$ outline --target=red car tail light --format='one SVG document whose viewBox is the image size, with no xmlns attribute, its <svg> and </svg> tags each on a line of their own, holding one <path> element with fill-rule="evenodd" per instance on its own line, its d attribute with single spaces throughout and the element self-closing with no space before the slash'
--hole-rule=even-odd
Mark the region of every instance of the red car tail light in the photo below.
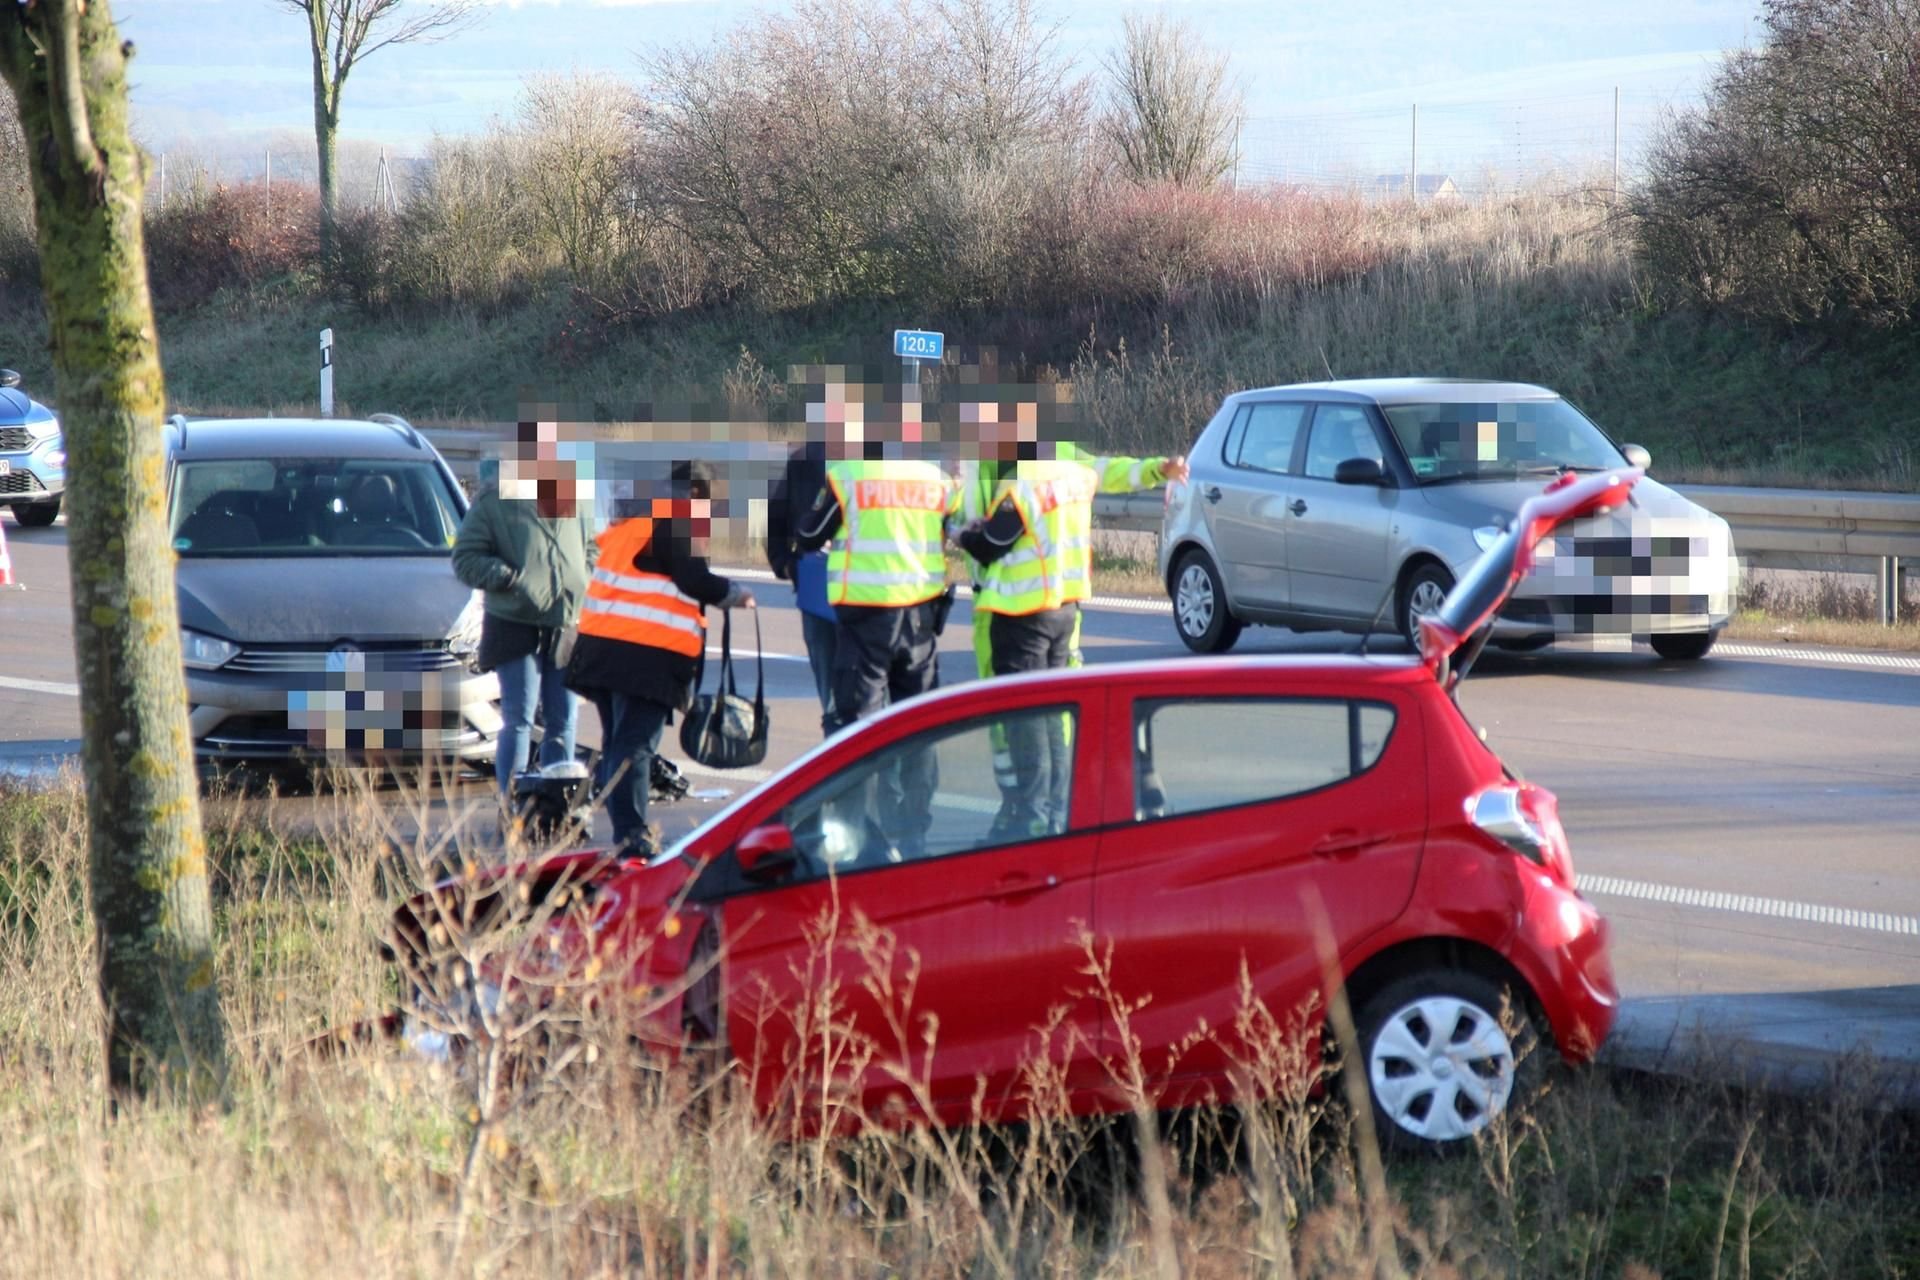
<svg viewBox="0 0 1920 1280">
<path fill-rule="evenodd" d="M 1574 875 L 1568 841 L 1557 815 L 1557 801 L 1551 792 L 1532 784 L 1518 783 L 1489 787 L 1467 801 L 1468 816 L 1475 826 L 1515 852 L 1549 870 L 1564 886 L 1573 887 Z"/>
</svg>

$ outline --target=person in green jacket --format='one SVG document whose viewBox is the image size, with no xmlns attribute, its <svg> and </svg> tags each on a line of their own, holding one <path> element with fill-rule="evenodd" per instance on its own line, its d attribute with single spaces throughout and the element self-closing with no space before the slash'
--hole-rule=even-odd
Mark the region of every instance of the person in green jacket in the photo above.
<svg viewBox="0 0 1920 1280">
<path fill-rule="evenodd" d="M 463 520 L 452 550 L 453 571 L 462 583 L 486 593 L 477 665 L 499 674 L 503 723 L 496 744 L 495 770 L 503 804 L 511 801 L 512 778 L 527 766 L 537 699 L 544 731 L 538 759 L 543 767 L 573 760 L 576 699 L 566 686 L 563 638 L 575 624 L 597 554 L 590 505 L 577 501 L 572 461 L 558 457 L 553 424 L 520 423 L 520 455 L 507 465 L 483 464 L 479 493 Z"/>
</svg>

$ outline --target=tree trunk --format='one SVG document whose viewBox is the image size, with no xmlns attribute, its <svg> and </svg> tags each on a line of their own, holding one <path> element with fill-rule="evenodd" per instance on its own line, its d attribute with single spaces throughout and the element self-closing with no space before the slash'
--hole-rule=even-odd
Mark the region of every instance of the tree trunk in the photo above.
<svg viewBox="0 0 1920 1280">
<path fill-rule="evenodd" d="M 337 200 L 336 179 L 336 147 L 338 120 L 337 109 L 330 109 L 327 100 L 330 95 L 322 85 L 315 83 L 315 127 L 317 154 L 317 175 L 320 208 L 319 219 L 320 260 L 324 267 L 332 264 L 336 238 Z"/>
<path fill-rule="evenodd" d="M 12 85 L 30 151 L 42 273 L 60 412 L 69 458 L 68 535 L 89 826 L 90 895 L 97 933 L 109 1083 L 117 1096 L 162 1089 L 207 1097 L 224 1083 L 225 1056 L 205 855 L 188 724 L 171 550 L 165 518 L 164 391 L 149 295 L 142 231 L 143 159 L 129 133 L 126 68 L 133 47 L 120 43 L 105 0 L 42 0 L 35 6 L 0 5 L 0 70 Z"/>
</svg>

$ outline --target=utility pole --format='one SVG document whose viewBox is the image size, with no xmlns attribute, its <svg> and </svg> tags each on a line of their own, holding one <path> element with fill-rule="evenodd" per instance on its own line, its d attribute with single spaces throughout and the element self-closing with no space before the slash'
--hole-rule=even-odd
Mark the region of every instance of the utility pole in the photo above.
<svg viewBox="0 0 1920 1280">
<path fill-rule="evenodd" d="M 159 172 L 159 203 L 162 210 L 166 208 L 167 191 L 166 156 L 164 152 L 160 155 Z"/>
<path fill-rule="evenodd" d="M 1418 192 L 1417 181 L 1417 102 L 1412 107 L 1408 192 L 1410 201 L 1417 203 Z"/>
<path fill-rule="evenodd" d="M 271 148 L 263 148 L 265 193 L 267 210 L 271 213 Z"/>
</svg>

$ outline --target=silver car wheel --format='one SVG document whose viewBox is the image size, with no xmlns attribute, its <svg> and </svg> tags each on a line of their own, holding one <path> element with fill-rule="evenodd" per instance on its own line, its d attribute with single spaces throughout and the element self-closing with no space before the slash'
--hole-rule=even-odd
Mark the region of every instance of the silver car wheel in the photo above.
<svg viewBox="0 0 1920 1280">
<path fill-rule="evenodd" d="M 1175 603 L 1178 624 L 1185 635 L 1196 637 L 1204 635 L 1212 624 L 1216 605 L 1214 589 L 1210 576 L 1199 563 L 1189 563 L 1182 572 L 1177 587 Z"/>
<path fill-rule="evenodd" d="M 1409 596 L 1409 614 L 1415 622 L 1438 613 L 1443 605 L 1447 594 L 1438 582 L 1431 579 L 1425 579 L 1415 584 Z"/>
<path fill-rule="evenodd" d="M 1473 1002 L 1453 996 L 1426 996 L 1397 1009 L 1385 1020 L 1369 1049 L 1369 1081 L 1381 1111 L 1409 1135 L 1434 1142 L 1458 1141 L 1480 1132 L 1505 1110 L 1513 1089 L 1516 1064 L 1513 1043 L 1495 1016 Z"/>
</svg>

